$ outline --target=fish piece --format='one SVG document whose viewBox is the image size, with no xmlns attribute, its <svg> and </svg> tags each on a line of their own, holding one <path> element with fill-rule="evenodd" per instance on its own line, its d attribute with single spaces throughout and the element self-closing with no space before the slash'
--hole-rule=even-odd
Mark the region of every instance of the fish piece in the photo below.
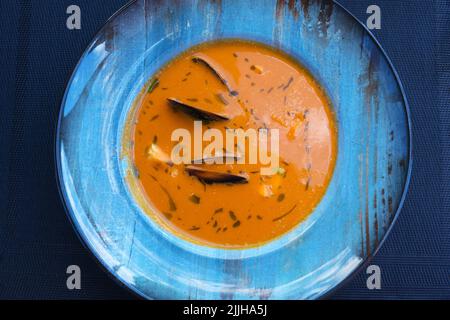
<svg viewBox="0 0 450 320">
<path fill-rule="evenodd" d="M 171 159 L 168 154 L 167 154 L 162 150 L 154 143 L 152 143 L 146 150 L 146 156 L 150 158 L 168 164 L 169 166 L 173 166 L 173 163 Z"/>
</svg>

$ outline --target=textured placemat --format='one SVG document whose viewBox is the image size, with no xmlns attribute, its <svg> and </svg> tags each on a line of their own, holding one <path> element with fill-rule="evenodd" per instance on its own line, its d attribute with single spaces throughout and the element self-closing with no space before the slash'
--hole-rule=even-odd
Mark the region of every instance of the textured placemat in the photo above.
<svg viewBox="0 0 450 320">
<path fill-rule="evenodd" d="M 78 239 L 64 211 L 57 189 L 54 165 L 54 137 L 57 115 L 66 84 L 80 56 L 96 32 L 115 11 L 125 4 L 126 0 L 75 0 L 82 10 L 82 30 L 70 31 L 66 28 L 66 9 L 74 1 L 47 1 L 0 1 L 0 87 L 0 250 L 0 298 L 134 298 L 135 296 L 115 282 L 99 265 Z M 449 98 L 450 77 L 449 73 L 450 49 L 448 44 L 450 8 L 450 1 L 392 0 L 340 0 L 342 4 L 362 21 L 366 19 L 366 8 L 371 4 L 378 4 L 382 10 L 382 29 L 374 32 L 399 72 L 410 104 L 413 129 L 413 172 L 409 192 L 401 214 L 383 247 L 370 263 L 380 266 L 382 273 L 382 290 L 370 290 L 366 288 L 366 275 L 363 269 L 333 292 L 329 297 L 342 299 L 351 298 L 373 299 L 388 298 L 450 298 L 450 265 L 449 216 L 450 156 L 450 114 L 447 110 Z M 80 265 L 82 272 L 82 290 L 69 291 L 66 287 L 66 267 L 73 264 Z"/>
</svg>

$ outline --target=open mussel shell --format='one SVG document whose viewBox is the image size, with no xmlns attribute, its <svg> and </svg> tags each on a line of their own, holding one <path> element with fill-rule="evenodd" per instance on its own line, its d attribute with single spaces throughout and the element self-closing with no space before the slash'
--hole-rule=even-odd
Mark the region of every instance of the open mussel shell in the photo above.
<svg viewBox="0 0 450 320">
<path fill-rule="evenodd" d="M 201 63 L 210 69 L 227 88 L 231 95 L 235 96 L 238 95 L 237 91 L 232 87 L 230 83 L 229 76 L 227 75 L 225 70 L 221 70 L 223 69 L 216 63 L 207 56 L 203 54 L 199 53 L 197 53 L 192 57 L 192 61 L 196 63 Z"/>
<path fill-rule="evenodd" d="M 186 171 L 187 171 L 189 175 L 197 177 L 198 179 L 207 184 L 220 183 L 225 183 L 223 184 L 232 183 L 234 184 L 239 183 L 248 183 L 249 181 L 248 175 L 244 174 L 235 174 L 231 173 L 214 171 L 205 169 L 195 166 L 190 165 L 186 167 Z"/>
<path fill-rule="evenodd" d="M 195 118 L 200 120 L 211 121 L 225 120 L 229 120 L 229 117 L 223 114 L 216 113 L 209 111 L 203 109 L 186 102 L 180 100 L 175 98 L 167 98 L 168 102 L 175 108 L 179 109 Z"/>
<path fill-rule="evenodd" d="M 223 164 L 227 163 L 228 160 L 230 160 L 234 163 L 241 159 L 243 157 L 240 155 L 235 153 L 227 152 L 216 152 L 214 155 L 210 156 L 206 156 L 202 158 L 192 160 L 192 164 Z"/>
</svg>

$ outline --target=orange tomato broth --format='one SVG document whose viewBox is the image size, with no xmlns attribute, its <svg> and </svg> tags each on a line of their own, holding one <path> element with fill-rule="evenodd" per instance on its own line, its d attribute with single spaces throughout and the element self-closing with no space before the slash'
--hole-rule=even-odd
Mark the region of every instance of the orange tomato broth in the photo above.
<svg viewBox="0 0 450 320">
<path fill-rule="evenodd" d="M 252 247 L 263 244 L 280 236 L 291 230 L 311 214 L 324 195 L 333 173 L 337 154 L 337 129 L 328 98 L 320 86 L 306 69 L 297 62 L 279 50 L 258 43 L 239 40 L 224 40 L 201 44 L 184 52 L 161 69 L 147 83 L 144 95 L 134 114 L 131 137 L 133 147 L 132 154 L 140 191 L 152 209 L 148 214 L 170 231 L 193 242 L 216 247 L 233 248 Z M 148 154 L 153 144 L 164 154 L 170 155 L 177 141 L 170 141 L 174 129 L 183 128 L 193 131 L 195 117 L 179 110 L 168 102 L 167 98 L 175 98 L 203 109 L 227 115 L 230 120 L 210 121 L 202 124 L 204 129 L 213 128 L 219 129 L 225 138 L 226 128 L 266 128 L 279 130 L 279 168 L 275 174 L 268 176 L 261 175 L 261 164 L 201 164 L 201 168 L 231 173 L 245 173 L 248 177 L 248 183 L 235 184 L 225 183 L 206 184 L 196 177 L 188 174 L 185 164 L 175 165 L 157 159 Z M 196 56 L 206 57 L 226 79 L 225 84 L 209 65 L 192 60 Z"/>
</svg>

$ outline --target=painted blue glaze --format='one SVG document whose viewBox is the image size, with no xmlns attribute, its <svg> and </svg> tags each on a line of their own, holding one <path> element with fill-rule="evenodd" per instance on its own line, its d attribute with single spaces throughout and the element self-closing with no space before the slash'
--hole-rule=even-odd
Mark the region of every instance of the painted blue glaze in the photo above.
<svg viewBox="0 0 450 320">
<path fill-rule="evenodd" d="M 82 238 L 107 269 L 133 290 L 146 298 L 187 299 L 311 299 L 319 297 L 337 285 L 373 253 L 386 234 L 401 203 L 410 167 L 410 145 L 408 119 L 404 97 L 393 70 L 384 54 L 365 29 L 340 7 L 329 2 L 299 1 L 292 8 L 283 0 L 262 0 L 257 3 L 245 0 L 225 0 L 147 1 L 141 0 L 132 3 L 110 20 L 93 41 L 81 59 L 68 86 L 60 115 L 57 146 L 58 169 L 62 191 L 70 216 Z M 259 248 L 243 250 L 227 250 L 205 247 L 184 241 L 162 229 L 138 207 L 124 179 L 131 166 L 130 158 L 122 157 L 121 148 L 125 120 L 134 100 L 148 79 L 164 64 L 184 50 L 201 42 L 224 38 L 241 38 L 259 41 L 280 48 L 295 57 L 309 69 L 329 94 L 338 122 L 338 157 L 335 172 L 326 194 L 319 205 L 309 218 L 288 234 Z"/>
</svg>

